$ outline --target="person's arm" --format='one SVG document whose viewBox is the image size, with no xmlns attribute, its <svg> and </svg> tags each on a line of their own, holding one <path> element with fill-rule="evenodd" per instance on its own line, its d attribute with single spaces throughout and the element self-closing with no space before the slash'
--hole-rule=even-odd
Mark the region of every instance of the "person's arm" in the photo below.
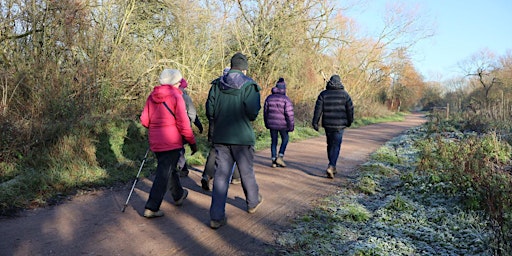
<svg viewBox="0 0 512 256">
<path fill-rule="evenodd" d="M 176 121 L 176 125 L 179 132 L 190 145 L 197 143 L 193 134 L 192 128 L 190 124 L 190 121 L 186 112 L 186 107 L 184 99 L 180 96 L 176 96 L 175 98 L 174 96 L 175 102 L 174 110 Z"/>
<path fill-rule="evenodd" d="M 203 131 L 203 127 L 201 122 L 200 121 L 199 117 L 196 114 L 196 117 L 194 121 L 194 125 L 199 129 L 199 133 L 202 133 Z"/>
<path fill-rule="evenodd" d="M 285 105 L 285 116 L 287 123 L 287 127 L 289 132 L 293 132 L 294 130 L 294 111 L 293 104 L 289 98 L 286 98 Z"/>
<path fill-rule="evenodd" d="M 313 118 L 312 123 L 313 128 L 317 131 L 318 131 L 318 123 L 322 114 L 323 110 L 323 97 L 321 92 L 316 101 Z"/>
<path fill-rule="evenodd" d="M 213 121 L 215 117 L 215 110 L 217 90 L 218 89 L 216 83 L 212 82 L 212 85 L 209 91 L 207 99 L 205 103 L 205 109 L 206 115 L 211 124 Z"/>
<path fill-rule="evenodd" d="M 252 84 L 247 85 L 245 89 L 245 98 L 243 102 L 244 104 L 245 112 L 250 121 L 254 121 L 257 117 L 261 108 L 260 97 L 260 88 L 256 83 L 252 83 Z"/>
<path fill-rule="evenodd" d="M 350 127 L 352 124 L 354 120 L 354 108 L 352 100 L 350 96 L 347 92 L 347 100 L 345 106 L 347 113 L 347 127 Z"/>
<path fill-rule="evenodd" d="M 143 110 L 140 117 L 140 121 L 143 126 L 147 128 L 149 128 L 149 122 L 150 124 L 149 115 L 149 97 L 148 100 L 146 102 Z"/>
<path fill-rule="evenodd" d="M 268 96 L 266 100 L 265 99 L 263 114 L 265 127 L 269 130 L 268 123 Z"/>
</svg>

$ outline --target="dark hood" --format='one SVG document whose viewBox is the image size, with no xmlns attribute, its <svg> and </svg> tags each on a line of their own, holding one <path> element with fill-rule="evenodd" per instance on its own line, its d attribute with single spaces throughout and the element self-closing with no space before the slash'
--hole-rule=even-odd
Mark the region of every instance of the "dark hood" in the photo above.
<svg viewBox="0 0 512 256">
<path fill-rule="evenodd" d="M 331 90 L 337 90 L 344 89 L 344 85 L 343 85 L 339 76 L 337 75 L 333 75 L 327 83 L 326 85 L 326 89 Z"/>
</svg>

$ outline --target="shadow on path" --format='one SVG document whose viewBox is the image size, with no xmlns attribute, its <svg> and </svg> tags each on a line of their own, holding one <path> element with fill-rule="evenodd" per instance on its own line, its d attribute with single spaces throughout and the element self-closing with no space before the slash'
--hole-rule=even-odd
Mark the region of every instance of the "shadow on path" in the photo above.
<svg viewBox="0 0 512 256">
<path fill-rule="evenodd" d="M 228 195 L 226 210 L 229 224 L 217 230 L 209 229 L 209 208 L 211 201 L 211 192 L 202 190 L 200 184 L 202 166 L 192 169 L 188 177 L 182 179 L 184 187 L 189 190 L 189 195 L 183 206 L 176 208 L 169 192 L 166 196 L 161 208 L 165 213 L 164 217 L 153 219 L 142 218 L 142 212 L 152 183 L 152 179 L 141 179 L 137 184 L 125 212 L 120 212 L 131 187 L 131 183 L 121 188 L 98 191 L 88 194 L 74 197 L 68 202 L 54 207 L 25 211 L 21 217 L 0 220 L 0 255 L 76 255 L 80 254 L 93 255 L 273 255 L 277 254 L 273 247 L 276 232 L 286 229 L 292 219 L 311 208 L 315 201 L 331 194 L 356 170 L 357 166 L 365 162 L 370 154 L 387 141 L 409 128 L 420 125 L 425 121 L 423 115 L 415 114 L 407 117 L 406 121 L 371 125 L 354 129 L 347 129 L 344 136 L 338 167 L 339 174 L 333 179 L 325 179 L 325 170 L 327 163 L 325 137 L 323 136 L 289 144 L 286 154 L 287 168 L 270 168 L 270 149 L 256 152 L 255 163 L 256 176 L 264 202 L 255 214 L 247 214 L 244 194 L 240 185 L 231 185 Z"/>
</svg>

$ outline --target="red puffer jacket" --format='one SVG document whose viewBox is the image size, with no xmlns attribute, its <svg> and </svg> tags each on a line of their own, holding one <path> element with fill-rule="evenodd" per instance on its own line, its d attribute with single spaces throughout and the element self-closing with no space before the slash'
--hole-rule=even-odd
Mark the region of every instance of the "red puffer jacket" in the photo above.
<svg viewBox="0 0 512 256">
<path fill-rule="evenodd" d="M 196 143 L 187 113 L 185 103 L 183 99 L 181 90 L 170 85 L 161 85 L 154 88 L 147 100 L 144 108 L 140 117 L 141 124 L 149 129 L 149 140 L 150 150 L 154 152 L 160 152 L 183 148 L 184 139 L 190 144 Z M 164 106 L 164 101 L 173 112 L 173 114 Z"/>
</svg>

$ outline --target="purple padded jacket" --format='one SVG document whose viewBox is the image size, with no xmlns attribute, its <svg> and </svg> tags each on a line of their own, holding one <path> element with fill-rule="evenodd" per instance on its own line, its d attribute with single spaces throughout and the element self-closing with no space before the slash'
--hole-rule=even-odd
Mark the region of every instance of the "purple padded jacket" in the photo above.
<svg viewBox="0 0 512 256">
<path fill-rule="evenodd" d="M 293 104 L 290 99 L 286 95 L 286 89 L 284 88 L 272 87 L 272 94 L 267 97 L 265 101 L 264 108 L 264 121 L 266 129 L 281 130 L 286 130 L 290 132 L 294 131 L 294 113 Z"/>
</svg>

